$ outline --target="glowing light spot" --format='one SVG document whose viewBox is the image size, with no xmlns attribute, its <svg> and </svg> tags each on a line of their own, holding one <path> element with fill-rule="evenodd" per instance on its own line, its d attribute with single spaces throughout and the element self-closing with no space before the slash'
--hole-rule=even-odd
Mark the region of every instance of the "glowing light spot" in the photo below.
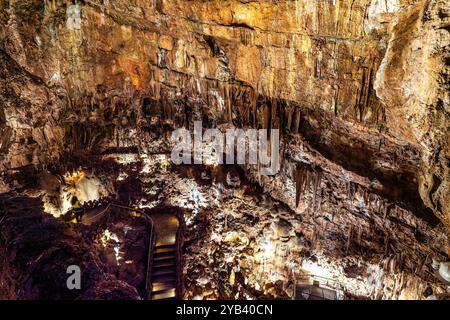
<svg viewBox="0 0 450 320">
<path fill-rule="evenodd" d="M 226 236 L 224 241 L 227 242 L 235 242 L 239 240 L 239 236 L 238 233 L 234 232 L 228 232 Z"/>
<path fill-rule="evenodd" d="M 113 154 L 111 155 L 107 155 L 109 156 L 105 158 L 114 158 L 114 161 L 117 163 L 125 165 L 134 163 L 138 161 L 138 156 L 134 154 Z"/>
<path fill-rule="evenodd" d="M 327 269 L 319 265 L 318 264 L 307 260 L 303 262 L 302 267 L 303 269 L 312 275 L 327 278 L 332 278 L 333 276 Z"/>
<path fill-rule="evenodd" d="M 81 9 L 80 5 L 76 4 L 67 7 L 66 12 L 67 19 L 66 22 L 66 27 L 70 30 L 77 30 L 81 29 Z"/>
<path fill-rule="evenodd" d="M 271 241 L 267 241 L 267 240 L 263 242 L 261 246 L 262 246 L 265 258 L 270 258 L 274 256 L 274 251 L 275 253 L 274 247 Z"/>
<path fill-rule="evenodd" d="M 101 245 L 105 248 L 109 246 L 110 244 L 114 243 L 114 247 L 113 249 L 115 253 L 115 257 L 116 259 L 117 265 L 120 265 L 120 261 L 122 258 L 120 254 L 120 242 L 117 235 L 115 233 L 111 233 L 108 229 L 105 229 L 101 238 L 100 239 Z"/>
<path fill-rule="evenodd" d="M 121 172 L 118 177 L 117 180 L 118 181 L 124 181 L 128 176 L 128 174 L 124 172 Z"/>
</svg>

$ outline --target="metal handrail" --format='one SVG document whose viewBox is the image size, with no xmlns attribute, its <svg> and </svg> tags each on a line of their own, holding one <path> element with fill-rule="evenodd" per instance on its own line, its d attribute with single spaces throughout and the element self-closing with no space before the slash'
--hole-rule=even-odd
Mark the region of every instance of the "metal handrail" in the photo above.
<svg viewBox="0 0 450 320">
<path fill-rule="evenodd" d="M 150 283 L 151 278 L 150 273 L 151 275 L 151 264 L 154 248 L 155 235 L 154 232 L 155 228 L 153 219 L 144 211 L 139 209 L 112 203 L 108 203 L 105 209 L 99 213 L 89 219 L 89 221 L 98 216 L 105 214 L 111 207 L 115 207 L 137 212 L 143 214 L 150 222 L 150 230 L 149 247 L 149 251 L 147 263 L 147 269 L 145 285 L 145 291 L 146 297 L 150 297 L 152 288 L 151 287 L 151 281 Z"/>
<path fill-rule="evenodd" d="M 327 283 L 330 282 L 338 283 L 339 282 L 338 280 L 327 277 L 317 275 L 313 274 L 304 274 L 297 276 L 297 279 L 303 279 L 314 278 L 327 281 Z"/>
<path fill-rule="evenodd" d="M 176 234 L 176 269 L 177 272 L 176 277 L 176 298 L 178 299 L 182 299 L 183 294 L 182 287 L 182 265 L 183 265 L 182 261 L 183 257 L 181 253 L 182 250 L 181 245 L 182 247 L 181 238 L 182 228 L 179 227 Z"/>
<path fill-rule="evenodd" d="M 152 230 L 149 241 L 149 252 L 147 262 L 147 269 L 146 278 L 145 289 L 146 299 L 151 300 L 151 294 L 153 289 L 151 280 L 152 266 L 153 255 L 155 244 L 155 236 L 153 231 L 154 229 L 153 219 L 152 222 Z M 147 217 L 151 219 L 147 213 L 146 215 Z"/>
</svg>

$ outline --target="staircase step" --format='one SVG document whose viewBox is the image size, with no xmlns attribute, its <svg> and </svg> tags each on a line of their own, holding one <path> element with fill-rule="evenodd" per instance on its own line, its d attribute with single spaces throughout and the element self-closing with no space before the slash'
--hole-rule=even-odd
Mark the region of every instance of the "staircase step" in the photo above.
<svg viewBox="0 0 450 320">
<path fill-rule="evenodd" d="M 176 273 L 176 269 L 174 268 L 167 268 L 165 269 L 161 269 L 153 271 L 152 274 L 153 277 L 161 276 L 163 275 L 174 274 Z"/>
<path fill-rule="evenodd" d="M 172 252 L 176 252 L 176 248 L 174 247 L 156 247 L 154 253 L 161 253 Z"/>
<path fill-rule="evenodd" d="M 174 252 L 168 252 L 156 253 L 156 251 L 153 255 L 153 260 L 159 260 L 176 259 L 176 253 Z"/>
<path fill-rule="evenodd" d="M 154 290 L 152 291 L 152 295 L 160 294 L 169 292 L 173 292 L 175 293 L 176 288 L 173 286 L 171 287 L 159 290 Z"/>
<path fill-rule="evenodd" d="M 173 244 L 158 244 L 157 243 L 156 248 L 176 248 L 176 244 L 175 243 Z"/>
<path fill-rule="evenodd" d="M 164 290 L 156 293 L 152 292 L 152 300 L 158 300 L 170 298 L 175 298 L 176 296 L 176 292 L 175 288 L 171 288 L 173 289 Z"/>
<path fill-rule="evenodd" d="M 175 281 L 171 281 L 169 282 L 163 282 L 153 283 L 152 286 L 152 291 L 155 292 L 167 289 L 175 288 L 176 287 L 176 283 Z"/>
<path fill-rule="evenodd" d="M 175 282 L 176 280 L 175 273 L 171 274 L 155 275 L 152 275 L 152 284 L 163 283 L 171 282 Z"/>
</svg>

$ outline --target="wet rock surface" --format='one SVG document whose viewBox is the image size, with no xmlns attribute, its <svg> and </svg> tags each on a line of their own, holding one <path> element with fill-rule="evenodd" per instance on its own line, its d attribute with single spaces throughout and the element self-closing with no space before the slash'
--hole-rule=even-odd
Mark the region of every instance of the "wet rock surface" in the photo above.
<svg viewBox="0 0 450 320">
<path fill-rule="evenodd" d="M 0 225 L 1 235 L 1 285 L 0 298 L 5 299 L 65 299 L 99 299 L 103 300 L 130 299 L 141 299 L 139 293 L 145 285 L 145 267 L 148 237 L 146 221 L 134 221 L 128 217 L 123 216 L 119 225 L 113 222 L 118 217 L 114 213 L 108 216 L 110 220 L 107 226 L 113 231 L 118 227 L 122 233 L 128 229 L 126 235 L 118 233 L 117 239 L 120 248 L 118 252 L 120 259 L 118 264 L 114 249 L 117 243 L 104 238 L 104 221 L 90 226 L 70 224 L 43 212 L 43 204 L 39 198 L 21 197 L 6 194 L 1 196 L 3 214 Z M 68 273 L 67 268 L 73 264 L 81 269 L 81 290 L 69 290 L 67 286 Z M 112 255 L 113 259 L 107 260 Z"/>
<path fill-rule="evenodd" d="M 57 161 L 68 162 L 74 157 L 101 153 L 106 150 L 130 148 L 151 149 L 151 141 L 165 133 L 167 127 L 189 125 L 192 115 L 204 120 L 210 125 L 225 123 L 239 127 L 274 127 L 300 135 L 316 151 L 335 164 L 353 172 L 375 178 L 387 188 L 402 182 L 394 197 L 406 198 L 413 192 L 410 201 L 412 206 L 422 203 L 445 222 L 448 214 L 448 124 L 447 47 L 449 42 L 447 4 L 443 0 L 382 2 L 377 0 L 312 2 L 308 1 L 282 1 L 275 4 L 265 1 L 243 3 L 236 1 L 166 1 L 162 2 L 88 1 L 77 4 L 64 0 L 46 1 L 27 0 L 19 2 L 3 0 L 1 4 L 0 56 L 3 84 L 0 99 L 5 107 L 0 115 L 2 135 L 2 174 L 30 165 L 41 166 Z"/>
<path fill-rule="evenodd" d="M 235 166 L 171 166 L 160 169 L 166 155 L 142 156 L 137 163 L 125 165 L 118 164 L 118 170 L 105 171 L 99 162 L 96 171 L 114 186 L 113 194 L 127 205 L 143 208 L 148 212 L 175 214 L 180 219 L 182 258 L 182 292 L 185 299 L 241 299 L 270 298 L 287 299 L 293 296 L 293 288 L 303 277 L 312 275 L 332 279 L 347 298 L 398 299 L 424 299 L 426 289 L 434 294 L 444 293 L 446 287 L 433 276 L 430 258 L 446 259 L 448 240 L 441 224 L 433 225 L 401 207 L 351 184 L 338 185 L 333 175 L 309 172 L 308 184 L 304 183 L 297 200 L 292 176 L 284 172 L 274 178 L 263 177 Z M 52 248 L 65 238 L 66 233 L 73 234 L 77 248 L 88 250 L 97 267 L 103 270 L 78 298 L 83 299 L 133 298 L 130 292 L 138 292 L 143 296 L 148 248 L 148 222 L 146 218 L 126 211 L 112 211 L 84 226 L 70 226 L 42 211 L 42 202 L 34 200 L 39 209 L 38 217 L 60 227 L 64 232 L 48 231 L 43 246 Z M 14 221 L 1 225 L 5 239 L 9 239 L 15 234 Z M 27 274 L 29 270 L 8 264 L 14 274 Z M 33 261 L 35 256 L 27 252 L 19 252 L 24 261 Z M 65 262 L 65 257 L 50 257 L 48 263 L 54 259 Z M 83 252 L 75 251 L 75 256 L 87 259 Z M 13 201 L 20 207 L 25 203 L 20 198 Z M 47 229 L 46 225 L 32 226 L 28 228 Z M 230 176 L 240 184 L 230 184 Z M 277 183 L 284 187 L 270 189 Z M 82 262 L 89 269 L 93 263 Z M 115 280 L 111 285 L 104 277 Z M 104 168 L 112 168 L 107 160 Z M 10 279 L 11 283 L 19 283 L 17 279 Z M 9 255 L 7 261 L 15 261 Z M 251 179 L 260 180 L 256 184 Z"/>
</svg>

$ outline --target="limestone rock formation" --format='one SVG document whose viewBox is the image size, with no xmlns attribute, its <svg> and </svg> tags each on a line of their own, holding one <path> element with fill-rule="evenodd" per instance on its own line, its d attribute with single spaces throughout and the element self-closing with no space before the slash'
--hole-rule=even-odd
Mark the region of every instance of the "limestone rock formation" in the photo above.
<svg viewBox="0 0 450 320">
<path fill-rule="evenodd" d="M 117 200 L 155 206 L 167 205 L 179 207 L 184 215 L 184 297 L 190 298 L 288 297 L 297 268 L 321 270 L 343 282 L 349 297 L 380 298 L 424 298 L 423 291 L 443 292 L 428 266 L 432 257 L 448 260 L 450 219 L 449 144 L 449 33 L 450 7 L 447 0 L 283 0 L 279 1 L 195 0 L 75 0 L 0 0 L 0 193 L 41 197 L 48 212 L 63 210 L 67 186 L 64 177 L 80 168 L 102 182 L 102 193 L 118 194 Z M 182 127 L 192 128 L 194 120 L 202 120 L 204 128 L 280 128 L 281 171 L 275 176 L 261 176 L 255 166 L 248 165 L 237 168 L 201 168 L 197 173 L 183 167 L 164 172 L 161 158 L 171 151 L 170 131 Z M 108 284 L 107 276 L 96 277 L 84 298 L 136 297 L 142 286 L 142 270 L 134 269 L 132 279 L 119 278 Z M 56 228 L 58 241 L 69 241 L 63 227 L 46 216 L 34 217 L 45 227 Z M 21 297 L 10 279 L 4 296 L 15 298 L 41 297 L 38 291 Z M 16 236 L 13 221 L 2 227 L 4 239 Z M 133 236 L 138 248 L 145 246 L 143 228 Z M 109 272 L 126 274 L 128 270 L 110 267 Z M 86 264 L 100 259 L 92 251 Z M 25 264 L 10 272 L 27 273 Z M 292 266 L 281 265 L 282 257 L 291 259 Z M 88 250 L 82 242 L 74 250 Z M 126 260 L 143 259 L 138 253 Z M 65 297 L 66 293 L 55 293 L 55 298 Z M 44 180 L 47 188 L 35 182 Z"/>
<path fill-rule="evenodd" d="M 90 230 L 86 228 L 73 228 L 67 223 L 62 222 L 43 212 L 43 204 L 39 199 L 26 197 L 17 198 L 10 194 L 4 194 L 0 199 L 2 210 L 2 217 L 0 223 L 0 245 L 1 268 L 0 281 L 2 285 L 0 291 L 1 300 L 9 299 L 30 300 L 41 299 L 45 300 L 93 299 L 109 300 L 126 299 L 141 299 L 138 291 L 140 284 L 122 274 L 117 277 L 115 269 L 118 264 L 109 262 L 102 257 L 109 255 L 108 248 L 96 243 L 95 239 L 101 236 L 100 229 Z M 80 290 L 70 290 L 67 285 L 67 280 L 69 276 L 68 267 L 73 265 L 79 267 L 82 271 Z M 130 250 L 129 242 L 120 237 L 123 246 Z"/>
</svg>

